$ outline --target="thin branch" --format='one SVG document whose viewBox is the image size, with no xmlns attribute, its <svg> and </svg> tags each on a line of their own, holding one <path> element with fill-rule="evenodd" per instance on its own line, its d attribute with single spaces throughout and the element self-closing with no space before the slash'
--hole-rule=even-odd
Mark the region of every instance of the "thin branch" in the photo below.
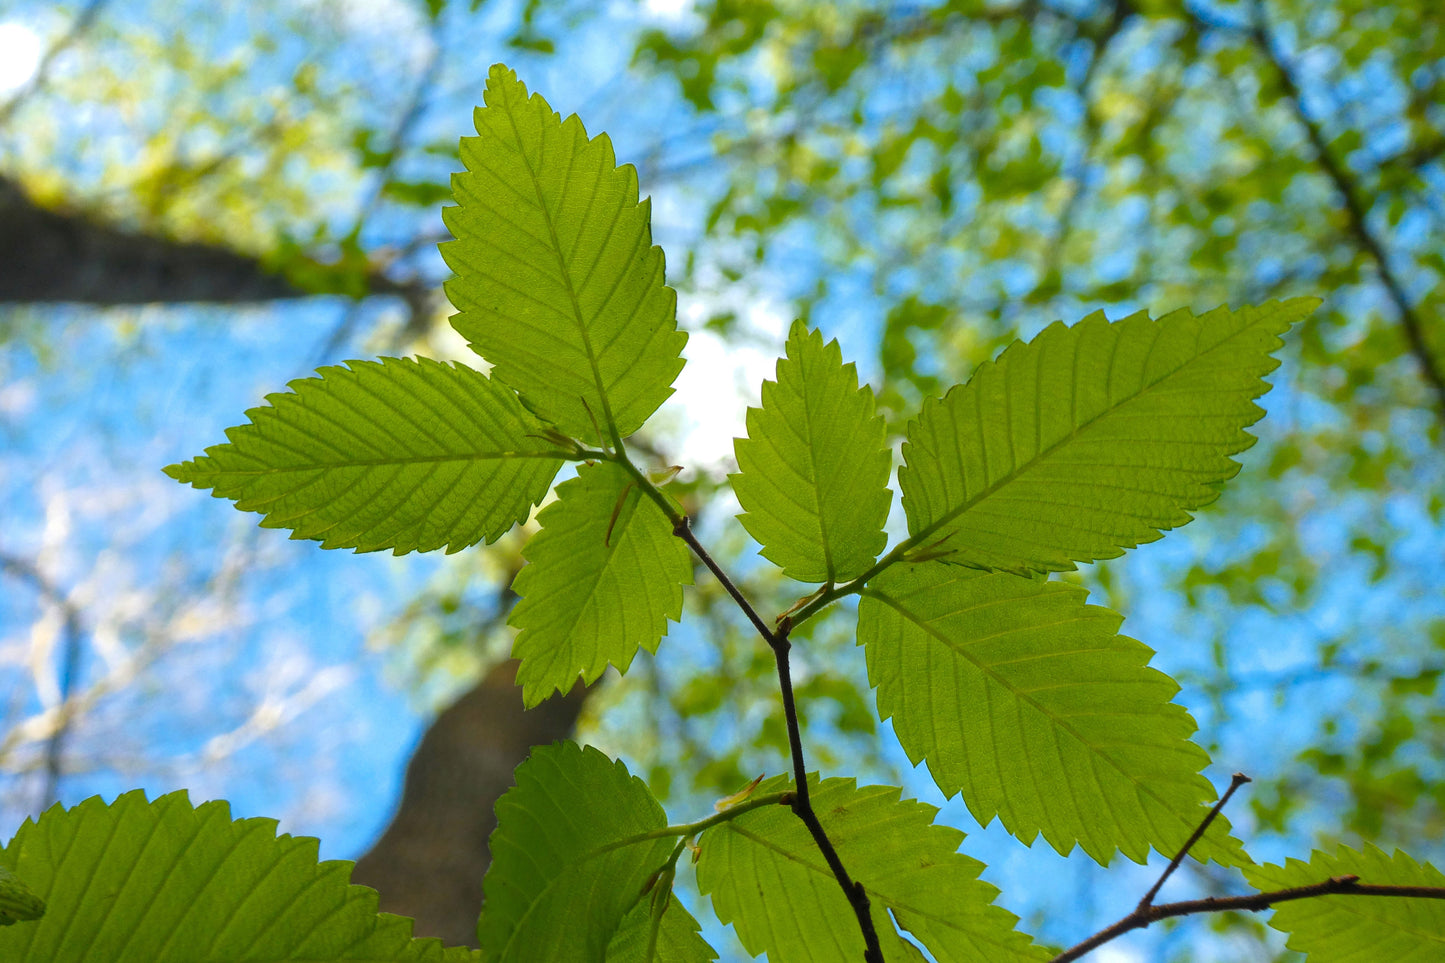
<svg viewBox="0 0 1445 963">
<path fill-rule="evenodd" d="M 870 901 L 863 886 L 851 878 L 812 807 L 789 663 L 790 644 L 786 629 L 775 633 L 693 533 L 687 516 L 677 511 L 643 473 L 623 455 L 619 461 L 673 522 L 675 535 L 683 540 L 715 577 L 733 599 L 774 653 L 789 739 L 795 788 L 792 810 L 806 826 L 853 909 L 864 938 L 866 963 L 884 963 L 880 942 L 872 920 Z"/>
<path fill-rule="evenodd" d="M 1203 835 L 1238 788 L 1252 780 L 1242 773 L 1235 773 L 1228 788 L 1193 832 L 1170 862 L 1158 879 L 1137 905 L 1136 912 L 1148 912 L 1155 897 L 1168 879 L 1175 871 L 1192 848 Z"/>
<path fill-rule="evenodd" d="M 77 16 L 69 29 L 45 52 L 28 82 L 18 89 L 0 108 L 0 127 L 6 125 L 23 102 L 43 88 L 48 81 L 50 71 L 56 58 L 85 34 L 95 22 L 108 0 L 90 0 Z"/>
<path fill-rule="evenodd" d="M 1250 781 L 1249 777 L 1236 772 L 1230 786 L 1197 827 L 1168 866 L 1132 912 L 1108 927 L 1052 958 L 1051 963 L 1069 963 L 1133 930 L 1145 928 L 1163 919 L 1196 914 L 1237 911 L 1258 912 L 1284 902 L 1333 895 L 1445 899 L 1445 887 L 1384 885 L 1361 883 L 1357 875 L 1341 875 L 1313 884 L 1241 896 L 1213 897 L 1154 905 L 1153 898 L 1214 820 L 1237 789 Z"/>
<path fill-rule="evenodd" d="M 1081 958 L 1093 950 L 1133 930 L 1145 928 L 1153 923 L 1167 918 L 1208 913 L 1239 911 L 1258 912 L 1284 902 L 1334 895 L 1341 896 L 1368 896 L 1398 898 L 1445 899 L 1445 887 L 1403 886 L 1360 883 L 1357 875 L 1344 875 L 1330 878 L 1318 883 L 1242 896 L 1208 898 L 1155 905 L 1142 913 L 1137 910 L 1109 927 L 1053 958 L 1049 963 L 1067 963 Z"/>
<path fill-rule="evenodd" d="M 1341 197 L 1349 223 L 1349 233 L 1371 259 L 1391 301 L 1395 304 L 1411 351 L 1420 367 L 1423 376 L 1436 396 L 1439 416 L 1445 420 L 1445 372 L 1431 350 L 1425 336 L 1425 322 L 1406 294 L 1391 265 L 1382 243 L 1367 224 L 1367 213 L 1356 180 L 1330 151 L 1320 125 L 1308 112 L 1294 74 L 1277 50 L 1270 35 L 1262 3 L 1258 3 L 1249 36 L 1272 68 L 1297 121 L 1302 127 L 1316 154 L 1317 161 Z"/>
<path fill-rule="evenodd" d="M 0 572 L 30 583 L 42 597 L 57 607 L 63 616 L 62 661 L 59 682 L 59 701 L 55 723 L 47 739 L 44 758 L 45 777 L 40 796 L 39 812 L 59 801 L 59 788 L 63 773 L 64 744 L 79 713 L 73 697 L 80 670 L 82 651 L 82 634 L 79 609 L 40 570 L 34 563 L 9 555 L 0 555 Z"/>
</svg>

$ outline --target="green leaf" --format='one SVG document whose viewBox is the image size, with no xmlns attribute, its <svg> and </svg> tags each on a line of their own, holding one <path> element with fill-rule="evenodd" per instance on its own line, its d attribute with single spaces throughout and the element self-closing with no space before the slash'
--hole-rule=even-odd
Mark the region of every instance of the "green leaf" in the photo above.
<svg viewBox="0 0 1445 963">
<path fill-rule="evenodd" d="M 634 906 L 621 921 L 607 949 L 606 963 L 705 963 L 717 959 L 717 953 L 700 935 L 700 924 L 675 896 L 670 899 L 661 918 L 651 960 L 647 955 L 648 942 L 654 922 L 650 892 Z"/>
<path fill-rule="evenodd" d="M 865 645 L 870 683 L 876 687 L 880 717 L 893 720 L 896 735 L 914 765 L 925 759 L 937 786 L 948 796 L 960 791 L 972 814 L 985 826 L 996 815 L 1010 832 L 1029 844 L 1040 833 L 1063 855 L 1076 843 L 1102 864 L 1117 850 L 1142 863 L 1151 845 L 1172 857 L 1203 817 L 1216 792 L 1200 772 L 1210 759 L 1189 740 L 1196 726 L 1184 708 L 1169 702 L 1179 687 L 1169 677 L 1147 666 L 1152 650 L 1116 633 L 1122 617 L 1109 609 L 1085 604 L 1081 587 L 933 562 L 895 565 L 869 582 L 859 606 L 859 644 Z M 1247 861 L 1221 816 L 1191 853 L 1226 863 Z"/>
<path fill-rule="evenodd" d="M 908 429 L 899 481 L 911 536 L 921 545 L 945 541 L 951 562 L 1019 573 L 1073 569 L 1075 562 L 1110 558 L 1192 520 L 1188 511 L 1210 503 L 1239 466 L 1231 457 L 1255 441 L 1244 429 L 1264 414 L 1252 401 L 1269 389 L 1262 377 L 1278 365 L 1270 355 L 1281 343 L 1279 335 L 1319 304 L 1303 298 L 1232 311 L 1222 307 L 1197 318 L 1183 309 L 1154 322 L 1143 311 L 1111 324 L 1098 312 L 1070 328 L 1056 322 L 1028 344 L 1017 342 L 940 400 L 930 399 Z"/>
<path fill-rule="evenodd" d="M 796 321 L 786 346 L 787 358 L 777 361 L 777 382 L 763 381 L 762 407 L 747 409 L 748 437 L 734 440 L 740 472 L 729 476 L 744 513 L 738 519 L 762 547 L 762 555 L 782 567 L 786 576 L 805 582 L 839 581 L 853 578 L 868 570 L 887 540 L 883 529 L 892 495 L 887 485 L 892 456 L 885 446 L 884 420 L 876 414 L 871 389 L 859 386 L 854 364 L 843 365 L 837 341 L 824 345 L 821 334 Z"/>
<path fill-rule="evenodd" d="M 499 963 L 603 962 L 612 939 L 626 915 L 637 903 L 648 904 L 642 890 L 650 875 L 665 864 L 676 840 L 670 838 L 638 839 L 634 837 L 665 827 L 665 814 L 642 781 L 595 749 L 566 742 L 537 748 L 516 771 L 516 785 L 496 803 L 497 827 L 490 839 L 492 862 L 485 880 L 485 906 L 478 925 L 478 937 L 485 959 Z M 678 923 L 668 927 L 669 934 L 677 933 Z"/>
<path fill-rule="evenodd" d="M 291 392 L 267 395 L 268 406 L 247 411 L 251 423 L 227 430 L 228 443 L 208 448 L 204 456 L 164 469 L 174 479 L 236 501 L 238 509 L 263 513 L 262 527 L 292 529 L 293 538 L 320 539 L 323 548 L 391 549 L 397 554 L 441 548 L 454 552 L 484 539 L 490 543 L 526 517 L 546 493 L 561 463 L 555 444 L 539 436 L 544 426 L 524 410 L 511 390 L 469 367 L 431 361 L 387 358 L 319 369 L 319 377 L 292 381 Z"/>
<path fill-rule="evenodd" d="M 539 94 L 530 97 L 513 72 L 499 64 L 490 68 L 484 106 L 474 113 L 478 137 L 462 139 L 460 155 L 468 170 L 452 178 L 457 206 L 443 210 L 445 223 L 457 240 L 441 244 L 442 256 L 457 275 L 445 287 L 458 312 L 451 323 L 495 368 L 493 375 L 516 389 L 532 409 L 571 435 L 607 444 L 612 430 L 622 437 L 633 433 L 672 392 L 671 384 L 683 366 L 681 352 L 687 336 L 675 327 L 676 294 L 665 285 L 663 252 L 650 241 L 650 201 L 639 203 L 635 168 L 616 166 L 611 144 L 605 133 L 590 140 L 575 114 L 562 121 Z"/>
<path fill-rule="evenodd" d="M 866 889 L 887 961 L 922 958 L 895 929 L 889 915 L 939 960 L 1034 961 L 1051 956 L 1015 928 L 1016 916 L 992 904 L 998 889 L 978 879 L 983 864 L 956 851 L 965 835 L 954 829 L 933 824 L 936 808 L 917 801 L 900 799 L 901 789 L 885 786 L 857 787 L 853 779 L 834 778 L 821 781 L 809 775 L 812 805 L 850 875 Z M 712 901 L 719 919 L 734 926 L 746 950 L 755 955 L 766 951 L 770 963 L 827 962 L 862 959 L 864 944 L 855 914 L 804 824 L 787 806 L 757 808 L 705 831 L 699 839 L 698 886 Z M 775 777 L 758 786 L 757 793 L 784 791 L 792 783 L 785 777 Z"/>
<path fill-rule="evenodd" d="M 27 884 L 5 865 L 0 864 L 0 926 L 12 925 L 18 922 L 31 921 L 41 918 L 45 911 L 45 903 L 30 888 Z"/>
<path fill-rule="evenodd" d="M 557 486 L 557 501 L 539 512 L 540 531 L 522 550 L 527 563 L 513 586 L 520 598 L 508 621 L 521 631 L 514 642 L 513 656 L 522 660 L 516 678 L 529 708 L 556 691 L 568 691 L 580 675 L 590 685 L 610 663 L 625 673 L 640 646 L 654 653 L 671 620 L 680 620 L 683 605 L 682 586 L 693 581 L 686 545 L 674 535 L 668 517 L 635 486 L 624 470 L 611 462 L 582 466 L 576 478 Z"/>
<path fill-rule="evenodd" d="M 1445 957 L 1445 900 L 1345 895 L 1334 895 L 1282 903 L 1275 907 L 1269 925 L 1290 935 L 1286 946 L 1307 955 L 1307 963 L 1360 963 L 1389 960 L 1393 963 L 1432 963 Z M 1262 892 L 1320 883 L 1337 876 L 1356 875 L 1362 884 L 1445 887 L 1445 875 L 1429 863 L 1422 864 L 1397 849 L 1392 856 L 1367 843 L 1363 851 L 1341 846 L 1333 856 L 1316 850 L 1308 863 L 1290 858 L 1284 866 L 1269 864 L 1249 866 L 1243 870 L 1249 883 Z"/>
<path fill-rule="evenodd" d="M 50 908 L 46 917 L 34 923 L 0 929 L 0 958 L 10 963 L 77 963 L 83 959 L 119 963 L 228 963 L 232 961 L 370 961 L 392 963 L 474 960 L 478 954 L 463 948 L 444 949 L 436 939 L 412 940 L 412 920 L 377 912 L 375 891 L 348 883 L 351 862 L 317 862 L 317 840 L 276 834 L 274 819 L 232 820 L 226 802 L 207 802 L 193 808 L 183 791 L 149 802 L 136 790 L 107 805 L 96 796 L 69 810 L 54 806 L 34 822 L 28 819 L 0 854 L 0 863 L 21 873 Z"/>
</svg>

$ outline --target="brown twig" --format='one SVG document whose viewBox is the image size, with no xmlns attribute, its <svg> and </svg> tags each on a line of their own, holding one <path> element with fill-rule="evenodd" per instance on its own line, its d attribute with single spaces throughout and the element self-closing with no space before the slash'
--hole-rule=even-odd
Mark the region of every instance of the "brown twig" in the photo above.
<svg viewBox="0 0 1445 963">
<path fill-rule="evenodd" d="M 1249 777 L 1236 772 L 1230 786 L 1201 822 L 1154 884 L 1131 913 L 1053 958 L 1049 963 L 1068 963 L 1081 958 L 1101 946 L 1133 930 L 1146 928 L 1154 923 L 1167 918 L 1208 913 L 1239 911 L 1258 912 L 1283 902 L 1334 895 L 1445 899 L 1445 887 L 1383 885 L 1361 883 L 1356 875 L 1335 876 L 1318 883 L 1241 896 L 1213 897 L 1154 905 L 1153 898 L 1207 829 L 1237 789 L 1250 781 Z"/>
<path fill-rule="evenodd" d="M 688 517 L 672 509 L 668 515 L 674 515 L 674 531 L 713 574 L 774 652 L 789 739 L 795 787 L 791 808 L 808 829 L 854 912 L 864 939 L 866 963 L 884 963 L 880 941 L 873 923 L 869 898 L 863 886 L 852 879 L 812 807 L 789 663 L 790 642 L 787 622 L 775 633 L 692 532 Z M 634 469 L 634 476 L 641 482 L 646 478 Z M 654 487 L 646 483 L 643 490 L 653 492 Z"/>
</svg>

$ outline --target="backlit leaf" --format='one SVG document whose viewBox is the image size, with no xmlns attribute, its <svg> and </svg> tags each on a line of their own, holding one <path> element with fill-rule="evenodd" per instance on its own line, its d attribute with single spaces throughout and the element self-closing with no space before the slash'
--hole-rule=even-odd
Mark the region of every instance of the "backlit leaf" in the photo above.
<svg viewBox="0 0 1445 963">
<path fill-rule="evenodd" d="M 922 958 L 895 929 L 892 920 L 939 960 L 1042 961 L 1051 956 L 1015 928 L 1016 916 L 992 904 L 998 889 L 978 879 L 984 864 L 957 852 L 964 833 L 933 823 L 937 808 L 901 797 L 900 789 L 886 786 L 857 787 L 852 779 L 834 778 L 820 781 L 812 774 L 810 781 L 813 808 L 851 876 L 867 890 L 886 961 L 902 961 Z M 767 953 L 770 963 L 825 963 L 862 959 L 864 944 L 855 914 L 804 824 L 787 806 L 761 807 L 707 830 L 699 839 L 698 886 L 712 900 L 719 919 L 732 924 L 750 954 Z M 759 786 L 758 793 L 784 791 L 791 784 L 786 777 L 774 777 Z"/>
<path fill-rule="evenodd" d="M 561 463 L 555 444 L 538 436 L 543 426 L 521 406 L 511 390 L 466 366 L 431 361 L 386 358 L 319 369 L 319 376 L 290 382 L 291 392 L 267 395 L 268 406 L 247 411 L 251 423 L 227 430 L 228 443 L 208 448 L 204 456 L 164 469 L 174 479 L 236 501 L 237 509 L 263 513 L 262 527 L 292 529 L 293 538 L 319 539 L 325 548 L 392 549 L 397 554 L 441 548 L 454 552 L 484 539 L 489 543 L 529 516 L 532 507 L 544 497 Z"/>
<path fill-rule="evenodd" d="M 1076 842 L 1097 861 L 1108 862 L 1116 848 L 1135 861 L 1144 861 L 1151 845 L 1172 857 L 1204 815 L 1216 792 L 1200 773 L 1209 757 L 1189 740 L 1196 726 L 1184 708 L 1169 702 L 1179 688 L 1171 678 L 1147 666 L 1152 651 L 1136 641 L 1115 634 L 1122 617 L 1109 609 L 1085 604 L 1081 587 L 933 562 L 894 565 L 870 582 L 859 605 L 859 644 L 865 645 L 870 683 L 876 688 L 880 717 L 892 720 L 899 740 L 912 762 L 926 761 L 936 783 L 948 796 L 960 791 L 974 816 L 985 825 L 997 815 L 1008 830 L 1029 844 L 1040 832 L 1059 852 L 1067 854 Z M 1198 857 L 1236 863 L 1244 858 L 1221 816 L 1191 852 Z"/>
<path fill-rule="evenodd" d="M 468 170 L 453 177 L 453 192 L 459 206 L 444 209 L 444 221 L 458 240 L 441 244 L 442 256 L 457 275 L 445 287 L 458 312 L 451 323 L 494 368 L 494 375 L 517 390 L 532 409 L 571 435 L 606 445 L 610 425 L 623 437 L 635 431 L 668 396 L 681 367 L 686 334 L 676 329 L 676 294 L 664 284 L 664 253 L 650 241 L 650 201 L 639 202 L 635 168 L 617 165 L 606 134 L 589 139 L 575 114 L 562 121 L 539 94 L 530 96 L 511 70 L 495 64 L 488 77 L 484 106 L 474 113 L 478 137 L 462 139 L 461 157 Z"/>
<path fill-rule="evenodd" d="M 619 925 L 636 904 L 649 901 L 642 890 L 650 875 L 664 865 L 676 840 L 668 837 L 628 842 L 630 838 L 666 826 L 665 814 L 642 781 L 597 750 L 566 742 L 537 748 L 516 771 L 516 785 L 496 803 L 497 827 L 490 838 L 492 861 L 485 880 L 485 904 L 478 926 L 478 937 L 485 959 L 497 963 L 603 962 Z M 670 935 L 688 921 L 680 919 L 667 929 Z"/>
<path fill-rule="evenodd" d="M 1255 441 L 1244 429 L 1264 414 L 1252 401 L 1269 389 L 1262 377 L 1278 365 L 1270 355 L 1281 343 L 1279 335 L 1314 308 L 1314 299 L 1295 299 L 1232 311 L 1222 307 L 1197 318 L 1183 309 L 1154 322 L 1143 311 L 1111 324 L 1099 312 L 1070 327 L 1054 323 L 1030 343 L 1015 342 L 995 361 L 980 366 L 968 383 L 926 402 L 919 417 L 909 425 L 899 477 L 910 534 L 922 544 L 945 543 L 951 562 L 1021 573 L 1072 569 L 1075 562 L 1110 558 L 1192 520 L 1189 511 L 1210 503 L 1239 466 L 1231 457 Z"/>
<path fill-rule="evenodd" d="M 610 664 L 625 672 L 640 646 L 654 653 L 671 620 L 681 618 L 683 585 L 692 583 L 692 571 L 686 546 L 674 533 L 666 515 L 633 484 L 624 470 L 609 462 L 581 467 L 577 477 L 558 486 L 556 501 L 539 512 L 541 531 L 528 542 L 522 553 L 527 562 L 513 586 L 521 598 L 508 621 L 520 630 L 512 654 L 522 660 L 516 677 L 529 707 L 556 691 L 568 691 L 580 675 L 590 685 Z"/>
<path fill-rule="evenodd" d="M 78 963 L 84 959 L 112 963 L 191 963 L 361 961 L 372 963 L 442 963 L 477 959 L 475 951 L 462 948 L 445 949 L 437 939 L 412 939 L 412 920 L 378 912 L 375 891 L 348 884 L 351 862 L 317 862 L 317 840 L 277 834 L 274 819 L 232 820 L 225 801 L 192 806 L 183 791 L 149 802 L 136 790 L 107 805 L 95 796 L 68 810 L 56 806 L 24 824 L 0 853 L 0 865 L 19 871 L 50 910 L 38 921 L 0 928 L 0 958 L 10 963 Z"/>
<path fill-rule="evenodd" d="M 1445 900 L 1370 896 L 1335 895 L 1277 904 L 1269 925 L 1289 934 L 1287 947 L 1306 954 L 1307 963 L 1433 963 L 1445 957 Z M 1429 863 L 1421 864 L 1398 849 L 1392 856 L 1367 843 L 1363 851 L 1340 846 L 1334 855 L 1315 850 L 1308 863 L 1290 858 L 1284 866 L 1268 864 L 1245 867 L 1244 872 L 1250 884 L 1262 892 L 1320 883 L 1337 876 L 1357 875 L 1361 884 L 1445 887 L 1445 875 Z"/>
<path fill-rule="evenodd" d="M 740 471 L 729 478 L 745 512 L 738 519 L 762 547 L 762 555 L 783 568 L 785 575 L 808 583 L 852 579 L 869 568 L 887 541 L 883 529 L 892 495 L 887 485 L 892 458 L 885 446 L 884 419 L 876 415 L 872 391 L 865 385 L 860 390 L 855 366 L 842 363 L 838 342 L 824 343 L 821 335 L 796 322 L 786 345 L 787 357 L 777 362 L 776 380 L 762 383 L 762 407 L 747 409 L 748 438 L 734 440 Z"/>
</svg>

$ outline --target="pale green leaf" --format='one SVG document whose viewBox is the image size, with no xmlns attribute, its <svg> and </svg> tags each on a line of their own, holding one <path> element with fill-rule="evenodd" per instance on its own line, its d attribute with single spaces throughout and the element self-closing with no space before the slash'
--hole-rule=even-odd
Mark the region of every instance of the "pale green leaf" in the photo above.
<svg viewBox="0 0 1445 963">
<path fill-rule="evenodd" d="M 1306 955 L 1307 963 L 1434 963 L 1445 958 L 1445 900 L 1353 895 L 1334 895 L 1280 903 L 1274 908 L 1270 926 L 1289 934 L 1288 947 Z M 1342 846 L 1332 855 L 1316 850 L 1308 863 L 1290 858 L 1284 866 L 1268 864 L 1245 867 L 1244 872 L 1249 883 L 1262 892 L 1320 883 L 1337 876 L 1356 875 L 1361 884 L 1445 887 L 1445 873 L 1398 850 L 1392 856 L 1367 843 L 1363 851 Z"/>
<path fill-rule="evenodd" d="M 957 852 L 963 833 L 932 822 L 938 810 L 918 801 L 900 799 L 900 789 L 884 786 L 857 787 L 852 779 L 810 777 L 812 805 L 849 874 L 867 890 L 886 960 L 899 961 L 922 958 L 895 929 L 890 918 L 940 960 L 971 960 L 995 962 L 1046 960 L 1050 955 L 1015 928 L 1016 916 L 992 904 L 998 890 L 977 878 L 984 865 Z M 770 963 L 826 963 L 862 959 L 864 944 L 855 914 L 803 822 L 785 805 L 757 808 L 705 831 L 699 839 L 698 886 L 711 897 L 719 919 L 732 924 L 750 954 L 767 953 Z M 757 793 L 784 791 L 791 783 L 784 777 L 775 777 L 758 787 Z"/>
<path fill-rule="evenodd" d="M 676 329 L 676 294 L 665 285 L 663 251 L 651 243 L 649 201 L 639 202 L 635 168 L 617 167 L 610 141 L 604 133 L 590 140 L 575 114 L 562 121 L 539 94 L 530 96 L 511 70 L 495 64 L 488 75 L 485 104 L 474 113 L 478 137 L 462 139 L 461 157 L 468 170 L 452 178 L 456 207 L 444 209 L 444 221 L 457 240 L 441 244 L 442 257 L 457 274 L 445 287 L 457 312 L 452 325 L 495 367 L 493 375 L 515 388 L 532 409 L 573 436 L 607 444 L 609 425 L 622 437 L 634 432 L 672 392 L 671 384 L 683 366 L 681 352 L 687 336 Z"/>
<path fill-rule="evenodd" d="M 648 903 L 642 891 L 650 876 L 665 864 L 676 840 L 668 837 L 640 840 L 634 837 L 665 827 L 666 816 L 643 782 L 594 748 L 564 742 L 537 748 L 516 771 L 516 784 L 496 804 L 497 826 L 490 839 L 492 862 L 485 879 L 485 905 L 477 927 L 484 958 L 497 963 L 603 962 L 618 926 L 637 903 Z"/>
<path fill-rule="evenodd" d="M 0 958 L 10 963 L 188 963 L 368 961 L 375 963 L 415 963 L 474 960 L 478 954 L 463 948 L 445 949 L 437 939 L 411 939 L 412 920 L 378 912 L 375 891 L 348 883 L 351 862 L 317 862 L 317 841 L 306 837 L 276 836 L 274 819 L 232 820 L 225 802 L 207 802 L 193 808 L 183 791 L 149 802 L 136 790 L 107 805 L 95 796 L 68 810 L 55 806 L 34 821 L 27 820 L 0 854 L 0 863 L 20 873 L 48 906 L 49 913 L 37 922 L 0 929 Z"/>
<path fill-rule="evenodd" d="M 896 564 L 869 582 L 859 606 L 859 644 L 865 645 L 870 683 L 876 687 L 880 717 L 893 720 L 896 735 L 912 762 L 926 761 L 936 784 L 949 796 L 960 791 L 973 815 L 985 826 L 996 814 L 1008 830 L 1029 844 L 1040 833 L 1062 854 L 1077 843 L 1095 859 L 1106 863 L 1117 849 L 1142 862 L 1152 846 L 1172 857 L 1204 816 L 1216 792 L 1199 772 L 1210 760 L 1190 739 L 1196 727 L 1186 710 L 1170 701 L 1179 688 L 1171 678 L 1147 666 L 1152 651 L 1138 642 L 1115 634 L 1122 617 L 1109 609 L 1085 604 L 1081 587 L 931 562 Z M 1245 859 L 1221 816 L 1192 853 L 1232 864 Z"/>
<path fill-rule="evenodd" d="M 866 385 L 860 388 L 854 364 L 843 365 L 837 341 L 826 343 L 800 321 L 794 324 L 786 346 L 787 358 L 777 361 L 776 380 L 762 383 L 762 407 L 747 409 L 748 437 L 734 440 L 740 472 L 729 476 L 744 513 L 738 519 L 762 547 L 762 555 L 783 568 L 785 576 L 810 583 L 851 579 L 868 570 L 887 541 L 883 529 L 892 495 L 887 485 L 892 458 L 885 444 L 884 419 L 876 415 L 872 392 Z"/>
<path fill-rule="evenodd" d="M 660 921 L 655 921 L 652 912 L 652 893 L 648 893 L 628 912 L 619 925 L 607 948 L 606 963 L 705 963 L 717 959 L 717 952 L 700 936 L 700 924 L 675 896 L 670 898 Z M 649 937 L 656 922 L 658 930 L 651 959 L 647 955 Z"/>
<path fill-rule="evenodd" d="M 540 531 L 522 550 L 527 563 L 513 586 L 521 598 L 508 621 L 520 630 L 512 654 L 521 661 L 516 677 L 529 707 L 556 691 L 568 691 L 580 675 L 589 685 L 611 664 L 625 673 L 640 646 L 654 653 L 671 620 L 681 619 L 683 585 L 692 583 L 692 571 L 685 543 L 675 536 L 667 516 L 634 485 L 625 471 L 611 462 L 582 466 L 577 477 L 558 486 L 557 500 L 539 512 Z"/>
<path fill-rule="evenodd" d="M 1238 472 L 1232 456 L 1255 441 L 1244 429 L 1264 414 L 1252 401 L 1269 389 L 1262 378 L 1278 364 L 1270 355 L 1281 343 L 1279 335 L 1315 308 L 1315 299 L 1295 299 L 1232 311 L 1222 307 L 1197 318 L 1183 309 L 1154 322 L 1143 311 L 1111 324 L 1098 312 L 1072 327 L 1054 323 L 1030 343 L 1015 342 L 995 361 L 981 365 L 969 382 L 925 403 L 919 417 L 909 424 L 899 481 L 911 536 L 922 545 L 942 544 L 951 562 L 1021 573 L 1072 569 L 1075 562 L 1110 558 L 1191 520 L 1190 512 L 1216 499 L 1221 483 Z"/>
<path fill-rule="evenodd" d="M 291 392 L 267 395 L 268 406 L 247 411 L 251 423 L 227 430 L 228 443 L 208 448 L 204 456 L 164 469 L 172 478 L 236 501 L 238 509 L 263 513 L 262 527 L 291 529 L 295 538 L 319 539 L 324 548 L 391 549 L 397 554 L 441 548 L 454 552 L 484 539 L 489 543 L 526 518 L 546 493 L 561 463 L 555 444 L 539 436 L 544 427 L 521 406 L 512 390 L 465 366 L 430 361 L 387 358 L 319 369 L 319 377 L 290 382 Z"/>
</svg>

